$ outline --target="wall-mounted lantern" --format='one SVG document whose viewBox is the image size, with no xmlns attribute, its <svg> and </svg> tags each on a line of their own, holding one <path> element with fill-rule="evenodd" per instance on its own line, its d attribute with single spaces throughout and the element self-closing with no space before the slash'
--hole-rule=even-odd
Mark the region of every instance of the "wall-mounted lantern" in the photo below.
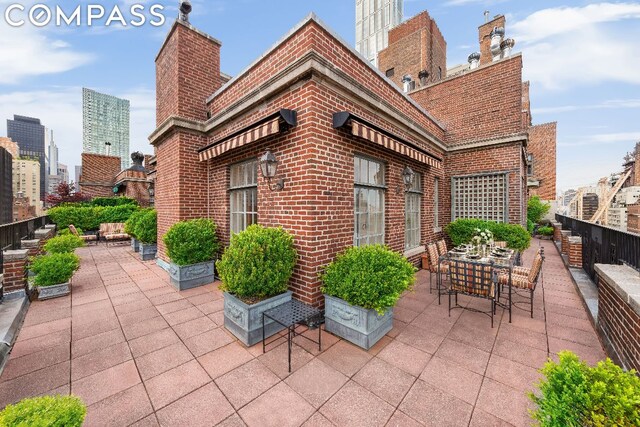
<svg viewBox="0 0 640 427">
<path fill-rule="evenodd" d="M 406 166 L 405 167 L 402 173 L 402 177 L 405 188 L 405 191 L 409 191 L 411 188 L 414 182 L 415 176 L 416 174 L 410 167 Z"/>
<path fill-rule="evenodd" d="M 277 174 L 278 164 L 279 162 L 271 151 L 267 150 L 259 159 L 259 166 L 262 174 L 265 179 L 267 179 L 269 186 L 270 191 L 281 191 L 284 187 L 284 179 L 280 178 L 276 180 L 273 186 L 271 184 L 271 180 L 274 179 Z"/>
</svg>

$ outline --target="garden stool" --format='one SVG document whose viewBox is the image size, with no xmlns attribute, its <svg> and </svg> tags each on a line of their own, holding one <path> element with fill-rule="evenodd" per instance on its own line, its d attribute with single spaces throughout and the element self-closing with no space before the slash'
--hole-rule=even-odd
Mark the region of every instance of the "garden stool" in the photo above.
<svg viewBox="0 0 640 427">
<path fill-rule="evenodd" d="M 314 343 L 317 343 L 319 351 L 321 351 L 321 330 L 320 326 L 323 320 L 323 313 L 314 307 L 297 300 L 294 299 L 272 308 L 263 312 L 262 319 L 262 331 L 263 337 L 262 341 L 264 354 L 266 350 L 265 323 L 265 319 L 269 319 L 287 328 L 288 364 L 289 373 L 291 371 L 291 355 L 292 341 L 295 336 L 300 336 Z M 298 326 L 306 326 L 305 332 L 314 328 L 318 328 L 318 341 L 315 341 L 308 337 L 295 331 Z M 280 336 L 271 341 L 270 344 L 284 336 Z"/>
</svg>

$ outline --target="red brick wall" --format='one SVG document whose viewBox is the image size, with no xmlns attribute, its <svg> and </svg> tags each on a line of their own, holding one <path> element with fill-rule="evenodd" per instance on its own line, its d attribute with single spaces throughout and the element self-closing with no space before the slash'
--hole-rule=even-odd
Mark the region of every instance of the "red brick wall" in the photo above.
<svg viewBox="0 0 640 427">
<path fill-rule="evenodd" d="M 424 11 L 394 28 L 389 33 L 389 46 L 380 52 L 378 58 L 378 66 L 383 73 L 392 68 L 394 69 L 394 75 L 389 78 L 402 89 L 402 77 L 408 74 L 420 85 L 418 75 L 420 71 L 425 70 L 429 72 L 429 83 L 441 80 L 439 70 L 442 72 L 442 78 L 446 77 L 446 42 L 434 20 L 429 16 L 428 12 Z"/>
<path fill-rule="evenodd" d="M 526 131 L 522 121 L 522 57 L 517 55 L 468 72 L 412 92 L 410 96 L 447 127 L 445 141 L 452 145 L 479 140 L 499 138 Z"/>
<path fill-rule="evenodd" d="M 604 335 L 619 357 L 626 368 L 640 371 L 640 317 L 611 287 L 606 281 L 600 278 L 598 289 L 598 329 L 600 334 Z"/>
<path fill-rule="evenodd" d="M 208 38 L 177 21 L 171 31 L 169 37 L 156 60 L 156 124 L 159 125 L 172 116 L 176 116 L 204 121 L 207 117 L 205 105 L 207 97 L 221 86 L 220 75 L 220 44 L 215 40 Z"/>
<path fill-rule="evenodd" d="M 27 281 L 27 274 L 26 265 L 28 260 L 26 259 L 13 260 L 9 261 L 5 260 L 3 265 L 4 279 L 4 285 L 3 283 L 4 292 L 10 292 L 25 289 Z"/>
<path fill-rule="evenodd" d="M 527 152 L 533 155 L 533 173 L 532 177 L 540 181 L 540 186 L 536 188 L 530 188 L 530 195 L 537 195 L 544 200 L 555 200 L 556 196 L 556 134 L 557 122 L 549 123 L 532 126 L 529 129 L 529 140 L 527 148 Z"/>
<path fill-rule="evenodd" d="M 640 202 L 635 204 L 626 206 L 628 207 L 627 216 L 628 214 L 627 221 L 627 231 L 634 233 L 640 234 Z"/>
<path fill-rule="evenodd" d="M 582 268 L 582 241 L 580 237 L 572 237 L 568 239 L 568 259 L 570 267 L 578 268 Z"/>
<path fill-rule="evenodd" d="M 523 104 L 522 109 L 523 113 L 523 125 L 526 129 L 532 125 L 532 121 L 530 101 L 530 83 L 531 82 L 527 81 L 522 83 L 522 94 Z"/>
<path fill-rule="evenodd" d="M 81 192 L 91 197 L 108 197 L 113 196 L 112 189 L 115 182 L 115 177 L 121 170 L 121 162 L 120 157 L 89 153 L 81 153 L 82 169 L 79 185 Z"/>
<path fill-rule="evenodd" d="M 481 58 L 480 59 L 480 65 L 484 65 L 492 62 L 492 56 L 490 47 L 491 43 L 491 39 L 490 34 L 494 27 L 505 27 L 506 21 L 504 15 L 499 15 L 483 25 L 479 26 L 479 38 Z"/>
<path fill-rule="evenodd" d="M 522 144 L 518 142 L 496 146 L 451 152 L 445 158 L 446 179 L 442 189 L 444 199 L 443 203 L 447 210 L 444 224 L 450 222 L 451 218 L 450 208 L 451 204 L 451 178 L 456 176 L 486 173 L 491 172 L 509 172 L 509 223 L 522 224 L 525 219 L 523 215 L 523 210 L 526 203 L 526 194 L 522 183 L 524 170 L 523 163 Z"/>
</svg>

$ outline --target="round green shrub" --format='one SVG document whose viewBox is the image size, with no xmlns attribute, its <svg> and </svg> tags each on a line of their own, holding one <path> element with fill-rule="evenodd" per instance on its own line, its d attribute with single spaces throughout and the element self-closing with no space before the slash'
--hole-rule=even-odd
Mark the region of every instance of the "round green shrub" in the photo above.
<svg viewBox="0 0 640 427">
<path fill-rule="evenodd" d="M 58 236 L 62 236 L 66 235 L 73 234 L 69 228 L 67 227 L 68 228 L 59 229 L 59 231 L 57 233 Z M 75 227 L 78 234 L 79 235 L 83 235 L 83 233 L 84 233 L 82 229 L 78 227 Z"/>
<path fill-rule="evenodd" d="M 538 384 L 540 394 L 529 393 L 529 398 L 538 406 L 530 415 L 543 427 L 586 426 L 640 426 L 640 379 L 633 370 L 626 372 L 609 359 L 600 362 L 592 368 L 569 351 L 559 352 L 559 363 L 549 360 L 541 370 L 544 377 Z"/>
<path fill-rule="evenodd" d="M 212 260 L 214 259 L 219 250 L 219 245 L 216 233 L 216 226 L 214 222 L 208 219 L 193 219 L 195 220 L 184 221 L 176 223 L 170 228 L 164 236 L 163 240 L 167 248 L 168 255 L 172 262 L 180 266 L 189 265 Z"/>
<path fill-rule="evenodd" d="M 381 315 L 389 308 L 394 306 L 404 291 L 411 288 L 415 280 L 416 268 L 411 264 L 400 254 L 382 245 L 369 245 L 349 248 L 337 256 L 335 260 L 329 264 L 321 278 L 323 282 L 322 292 L 328 295 L 342 299 L 352 305 L 368 309 L 374 309 Z"/>
<path fill-rule="evenodd" d="M 140 216 L 135 225 L 134 234 L 138 240 L 144 244 L 155 244 L 157 241 L 157 213 L 155 209 L 150 209 Z"/>
<path fill-rule="evenodd" d="M 0 427 L 81 427 L 83 423 L 86 413 L 86 407 L 80 398 L 73 396 L 45 396 L 33 398 L 25 399 L 13 405 L 8 405 L 0 414 Z"/>
<path fill-rule="evenodd" d="M 79 257 L 73 253 L 52 253 L 35 257 L 32 262 L 30 268 L 35 274 L 35 284 L 38 286 L 51 286 L 68 282 L 79 267 Z"/>
<path fill-rule="evenodd" d="M 232 236 L 230 245 L 216 264 L 217 270 L 223 284 L 222 289 L 246 301 L 253 302 L 280 294 L 286 291 L 297 259 L 293 236 L 281 228 L 268 228 L 255 224 L 241 232 Z"/>
<path fill-rule="evenodd" d="M 524 251 L 530 246 L 531 236 L 528 231 L 518 224 L 511 224 L 499 223 L 491 221 L 485 221 L 477 219 L 458 219 L 445 227 L 446 232 L 455 246 L 459 245 L 469 243 L 473 237 L 476 228 L 491 230 L 495 241 L 506 241 L 508 247 L 519 251 Z"/>
<path fill-rule="evenodd" d="M 45 251 L 51 253 L 73 253 L 75 249 L 84 246 L 84 241 L 79 237 L 69 233 L 64 235 L 54 237 L 50 239 L 45 243 L 44 248 Z"/>
<path fill-rule="evenodd" d="M 133 212 L 125 222 L 124 231 L 132 237 L 137 238 L 136 234 L 136 229 L 137 225 L 141 218 L 149 212 L 152 208 L 147 208 L 145 209 L 141 209 Z"/>
<path fill-rule="evenodd" d="M 531 197 L 528 201 L 527 208 L 527 219 L 535 224 L 539 223 L 545 215 L 549 212 L 550 208 L 550 204 L 542 201 L 539 196 L 536 195 Z"/>
<path fill-rule="evenodd" d="M 549 226 L 543 226 L 538 228 L 537 233 L 543 236 L 552 236 L 554 233 L 554 228 Z"/>
</svg>

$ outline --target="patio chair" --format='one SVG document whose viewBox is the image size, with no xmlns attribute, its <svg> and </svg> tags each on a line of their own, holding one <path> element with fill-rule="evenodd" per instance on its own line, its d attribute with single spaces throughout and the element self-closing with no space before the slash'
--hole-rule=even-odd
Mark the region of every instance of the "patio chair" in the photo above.
<svg viewBox="0 0 640 427">
<path fill-rule="evenodd" d="M 507 242 L 505 241 L 495 241 L 494 244 L 495 247 L 498 248 L 507 248 Z"/>
<path fill-rule="evenodd" d="M 98 239 L 97 235 L 93 234 L 85 235 L 79 235 L 79 234 L 77 230 L 73 224 L 69 224 L 68 228 L 71 233 L 76 236 L 80 238 L 86 243 L 92 242 L 95 244 L 97 244 Z"/>
<path fill-rule="evenodd" d="M 438 291 L 438 299 L 440 305 L 440 298 L 442 294 L 442 274 L 447 274 L 449 270 L 449 263 L 440 256 L 438 252 L 437 244 L 433 243 L 427 245 L 427 251 L 429 256 L 430 282 L 430 287 L 429 289 L 431 294 L 434 289 Z M 436 288 L 433 287 L 433 279 L 434 273 L 436 276 Z"/>
<path fill-rule="evenodd" d="M 124 223 L 100 223 L 100 229 L 99 233 L 101 238 L 106 242 L 107 246 L 111 243 L 122 243 L 130 239 L 130 236 L 124 232 Z"/>
<path fill-rule="evenodd" d="M 494 315 L 496 307 L 497 291 L 496 280 L 496 276 L 493 264 L 483 263 L 453 259 L 449 261 L 449 287 L 448 291 L 449 307 L 449 317 L 452 308 L 459 308 L 488 315 L 491 319 L 491 326 L 493 329 L 494 323 Z M 471 307 L 458 305 L 458 294 L 462 294 L 478 298 L 486 299 L 490 301 L 490 310 L 484 311 Z M 452 297 L 454 297 L 455 305 L 452 307 Z"/>
<path fill-rule="evenodd" d="M 446 243 L 444 239 L 442 239 L 436 242 L 439 256 L 444 256 L 448 254 L 448 251 Z"/>
<path fill-rule="evenodd" d="M 533 309 L 534 293 L 538 282 L 542 275 L 542 268 L 544 260 L 544 249 L 541 247 L 534 257 L 531 267 L 528 268 L 519 266 L 513 267 L 511 274 L 511 285 L 517 295 L 525 297 L 528 301 L 531 318 L 533 318 Z M 501 271 L 498 276 L 498 282 L 501 286 L 509 284 L 509 275 L 508 271 Z M 512 303 L 517 308 L 524 309 L 521 305 L 520 300 Z"/>
</svg>

